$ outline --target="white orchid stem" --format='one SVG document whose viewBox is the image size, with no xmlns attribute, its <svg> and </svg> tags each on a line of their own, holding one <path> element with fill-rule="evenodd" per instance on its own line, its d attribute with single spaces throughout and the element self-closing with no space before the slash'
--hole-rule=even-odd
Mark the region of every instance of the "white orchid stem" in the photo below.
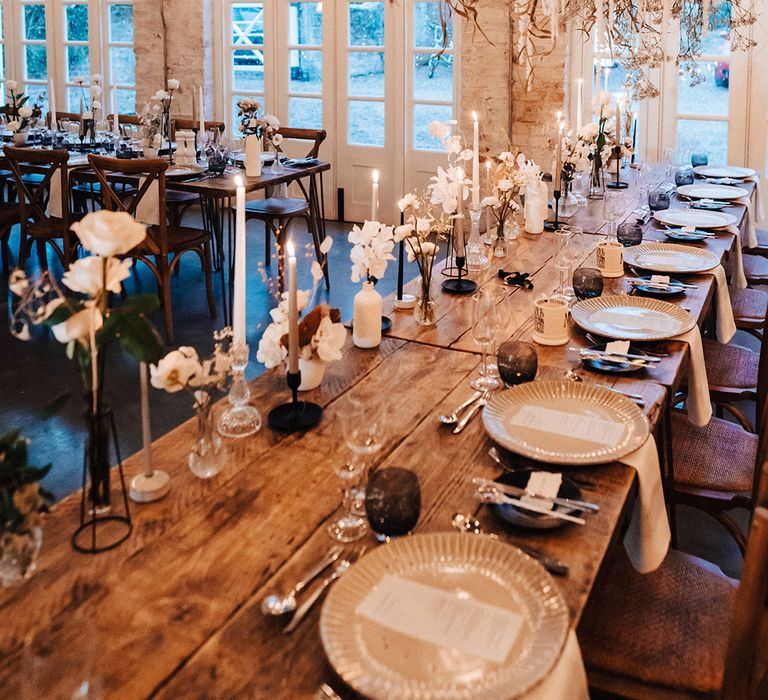
<svg viewBox="0 0 768 700">
<path fill-rule="evenodd" d="M 90 324 L 90 331 L 89 335 L 91 356 L 92 386 L 92 411 L 95 417 L 98 409 L 98 352 L 96 342 L 96 326 L 95 315 L 98 309 L 95 304 L 91 307 Z"/>
</svg>

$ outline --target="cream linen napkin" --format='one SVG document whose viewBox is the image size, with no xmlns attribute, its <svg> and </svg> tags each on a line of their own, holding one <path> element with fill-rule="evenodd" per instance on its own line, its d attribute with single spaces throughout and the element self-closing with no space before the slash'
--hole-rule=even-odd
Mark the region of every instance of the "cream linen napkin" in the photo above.
<svg viewBox="0 0 768 700">
<path fill-rule="evenodd" d="M 135 214 L 136 220 L 149 225 L 159 225 L 159 190 L 158 181 L 154 180 L 147 191 L 139 202 Z M 139 188 L 140 190 L 147 178 L 143 177 L 139 179 Z"/>
<path fill-rule="evenodd" d="M 712 408 L 709 393 L 709 389 L 700 331 L 697 325 L 689 331 L 670 339 L 673 340 L 684 341 L 689 344 L 690 353 L 688 379 L 688 394 L 686 405 L 689 422 L 694 425 L 702 427 L 708 424 L 712 416 Z"/>
<path fill-rule="evenodd" d="M 47 213 L 49 217 L 60 218 L 63 216 L 61 203 L 62 191 L 62 172 L 60 170 L 52 176 L 49 185 L 49 196 L 47 208 Z"/>
<path fill-rule="evenodd" d="M 765 218 L 765 214 L 764 205 L 761 188 L 761 181 L 759 175 L 751 176 L 746 180 L 755 183 L 755 191 L 754 195 L 755 199 L 755 209 L 758 222 L 762 223 Z"/>
<path fill-rule="evenodd" d="M 726 276 L 722 265 L 718 265 L 717 267 L 707 273 L 714 275 L 716 286 L 716 332 L 719 343 L 726 344 L 735 336 L 736 329 Z"/>
<path fill-rule="evenodd" d="M 752 248 L 756 247 L 758 243 L 756 234 L 754 212 L 752 202 L 749 197 L 743 197 L 734 201 L 745 206 L 746 210 L 745 217 L 746 217 L 747 239 L 747 248 Z"/>
<path fill-rule="evenodd" d="M 737 226 L 732 225 L 725 227 L 728 232 L 734 234 L 736 238 L 735 250 L 732 255 L 729 255 L 729 264 L 733 286 L 738 289 L 745 289 L 748 285 L 744 272 L 742 243 L 740 230 Z"/>
<path fill-rule="evenodd" d="M 624 539 L 624 546 L 635 569 L 644 574 L 655 570 L 665 558 L 670 542 L 671 536 L 664 498 L 657 448 L 653 436 L 649 435 L 645 443 L 639 448 L 619 461 L 637 470 L 639 492 L 627 532 Z"/>
<path fill-rule="evenodd" d="M 575 632 L 572 628 L 568 634 L 566 642 L 561 655 L 549 675 L 535 688 L 524 696 L 524 700 L 588 700 L 589 697 L 586 674 L 580 649 Z"/>
</svg>

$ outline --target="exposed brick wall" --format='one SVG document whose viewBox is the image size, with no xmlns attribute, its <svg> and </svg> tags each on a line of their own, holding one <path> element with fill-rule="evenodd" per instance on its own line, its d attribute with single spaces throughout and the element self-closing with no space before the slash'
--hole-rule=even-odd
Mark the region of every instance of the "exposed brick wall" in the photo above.
<svg viewBox="0 0 768 700">
<path fill-rule="evenodd" d="M 461 117 L 462 129 L 465 134 L 471 134 L 471 110 L 477 110 L 481 121 L 481 154 L 495 154 L 510 147 L 514 151 L 522 151 L 548 169 L 550 157 L 545 141 L 554 133 L 555 114 L 559 110 L 564 110 L 567 55 L 564 41 L 550 55 L 543 58 L 535 69 L 531 92 L 527 91 L 525 73 L 521 66 L 511 66 L 510 46 L 514 46 L 509 11 L 509 4 L 498 0 L 487 0 L 478 4 L 478 20 L 491 43 L 469 27 L 462 33 L 461 50 Z"/>
<path fill-rule="evenodd" d="M 173 113 L 179 115 L 191 115 L 194 86 L 203 84 L 209 95 L 213 88 L 212 83 L 205 84 L 206 65 L 211 66 L 211 25 L 207 0 L 137 0 L 134 9 L 134 42 L 136 58 L 137 96 L 137 111 L 141 110 L 151 94 L 164 87 L 165 50 L 164 45 L 163 14 L 167 31 L 167 77 L 179 79 L 182 86 L 174 99 Z M 210 68 L 207 72 L 209 81 L 212 73 Z"/>
</svg>

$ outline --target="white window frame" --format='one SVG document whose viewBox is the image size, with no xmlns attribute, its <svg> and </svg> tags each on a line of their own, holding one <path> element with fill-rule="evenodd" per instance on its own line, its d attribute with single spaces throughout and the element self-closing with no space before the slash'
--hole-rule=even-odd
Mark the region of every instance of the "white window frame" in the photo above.
<svg viewBox="0 0 768 700">
<path fill-rule="evenodd" d="M 67 89 L 75 85 L 67 79 L 66 50 L 67 45 L 89 45 L 90 75 L 101 74 L 103 92 L 101 101 L 106 114 L 111 111 L 111 82 L 109 52 L 110 46 L 123 46 L 133 48 L 133 42 L 109 42 L 109 9 L 111 5 L 122 4 L 135 5 L 135 0 L 0 0 L 3 7 L 3 26 L 6 74 L 0 80 L 5 88 L 6 79 L 17 80 L 20 85 L 37 85 L 48 91 L 48 79 L 53 77 L 56 94 L 56 104 L 59 111 L 69 111 L 67 101 Z M 66 40 L 65 6 L 73 4 L 88 4 L 88 42 Z M 24 38 L 24 18 L 23 7 L 30 4 L 39 4 L 45 6 L 46 40 L 29 40 Z M 25 49 L 26 45 L 42 45 L 46 47 L 47 74 L 45 79 L 26 80 L 23 75 L 25 64 Z M 117 84 L 118 88 L 135 90 L 135 85 Z"/>
</svg>

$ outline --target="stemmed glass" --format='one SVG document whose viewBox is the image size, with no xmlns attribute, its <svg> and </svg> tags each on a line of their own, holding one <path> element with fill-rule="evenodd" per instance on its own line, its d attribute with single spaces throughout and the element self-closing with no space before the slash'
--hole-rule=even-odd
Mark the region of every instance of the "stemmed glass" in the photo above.
<svg viewBox="0 0 768 700">
<path fill-rule="evenodd" d="M 566 300 L 565 285 L 569 274 L 571 263 L 571 256 L 569 248 L 571 233 L 567 228 L 563 227 L 553 233 L 553 263 L 558 273 L 558 288 L 553 297 Z"/>
<path fill-rule="evenodd" d="M 622 212 L 621 204 L 621 200 L 618 192 L 614 191 L 606 191 L 603 201 L 603 215 L 610 224 L 610 237 L 616 237 L 616 223 Z"/>
<path fill-rule="evenodd" d="M 342 515 L 328 526 L 328 533 L 335 539 L 342 542 L 351 542 L 361 538 L 365 534 L 367 527 L 365 519 L 361 516 L 364 506 L 365 493 L 359 484 L 364 483 L 368 459 L 381 448 L 383 437 L 383 424 L 381 407 L 375 401 L 365 402 L 350 395 L 339 400 L 336 410 L 336 419 L 339 430 L 346 445 L 352 453 L 347 463 L 340 464 L 335 471 L 342 482 Z"/>
<path fill-rule="evenodd" d="M 496 295 L 486 290 L 482 290 L 474 295 L 472 338 L 481 349 L 482 353 L 482 362 L 479 376 L 475 377 L 470 383 L 473 389 L 483 391 L 492 390 L 499 387 L 499 380 L 491 374 L 488 362 L 488 352 L 497 335 L 499 326 L 497 302 Z"/>
</svg>

